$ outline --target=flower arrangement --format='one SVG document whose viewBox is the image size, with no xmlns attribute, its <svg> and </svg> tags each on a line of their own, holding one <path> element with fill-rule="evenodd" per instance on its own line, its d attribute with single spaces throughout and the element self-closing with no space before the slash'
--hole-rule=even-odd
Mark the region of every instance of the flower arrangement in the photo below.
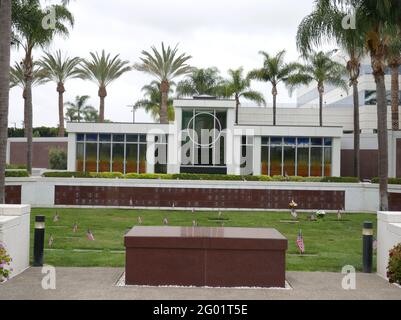
<svg viewBox="0 0 401 320">
<path fill-rule="evenodd" d="M 9 266 L 12 260 L 10 256 L 8 255 L 5 247 L 3 243 L 0 242 L 0 283 L 9 278 L 9 277 L 11 270 L 10 270 L 5 267 Z"/>
<path fill-rule="evenodd" d="M 387 276 L 389 279 L 390 283 L 395 283 L 399 285 L 401 285 L 401 244 L 400 244 L 396 246 L 390 251 L 390 257 Z"/>
<path fill-rule="evenodd" d="M 326 214 L 326 212 L 322 210 L 320 210 L 316 212 L 316 216 L 321 219 L 325 218 Z"/>
</svg>

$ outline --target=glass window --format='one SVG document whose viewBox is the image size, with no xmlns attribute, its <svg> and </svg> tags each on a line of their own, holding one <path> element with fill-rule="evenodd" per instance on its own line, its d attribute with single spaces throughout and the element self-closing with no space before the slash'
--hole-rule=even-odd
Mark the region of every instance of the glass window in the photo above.
<svg viewBox="0 0 401 320">
<path fill-rule="evenodd" d="M 289 176 L 295 176 L 295 162 L 296 148 L 295 144 L 292 146 L 288 146 L 284 147 L 284 175 Z"/>
<path fill-rule="evenodd" d="M 332 146 L 332 144 L 333 140 L 330 138 L 325 138 L 324 141 L 324 145 L 327 146 Z"/>
<path fill-rule="evenodd" d="M 124 135 L 116 134 L 118 135 L 114 134 L 113 137 L 113 142 L 124 142 L 124 138 L 125 139 Z"/>
<path fill-rule="evenodd" d="M 124 144 L 120 144 L 116 143 L 118 144 L 113 144 L 112 155 L 113 153 L 112 172 L 119 172 L 124 173 Z"/>
<path fill-rule="evenodd" d="M 76 163 L 77 171 L 79 172 L 83 172 L 84 170 L 84 154 L 85 144 L 83 143 L 77 143 L 76 157 L 77 161 Z"/>
<path fill-rule="evenodd" d="M 139 141 L 143 143 L 146 143 L 147 141 L 147 136 L 143 134 L 142 133 L 139 137 Z"/>
<path fill-rule="evenodd" d="M 138 173 L 138 144 L 127 144 L 126 149 L 126 173 Z"/>
<path fill-rule="evenodd" d="M 270 144 L 273 145 L 280 145 L 281 147 L 282 143 L 282 138 L 272 137 L 270 140 Z"/>
<path fill-rule="evenodd" d="M 99 137 L 99 141 L 102 142 L 111 142 L 111 134 L 100 134 Z"/>
<path fill-rule="evenodd" d="M 298 146 L 297 153 L 297 175 L 303 177 L 308 177 L 309 175 L 309 147 L 306 147 Z"/>
<path fill-rule="evenodd" d="M 314 177 L 321 177 L 323 172 L 322 168 L 323 160 L 323 148 L 317 147 L 312 147 L 311 150 L 311 176 Z"/>
<path fill-rule="evenodd" d="M 147 149 L 146 145 L 142 144 L 139 147 L 139 173 L 146 173 L 146 153 Z"/>
<path fill-rule="evenodd" d="M 99 146 L 99 172 L 110 172 L 111 168 L 110 166 L 111 158 L 111 143 L 100 143 Z"/>
<path fill-rule="evenodd" d="M 261 153 L 262 151 L 262 161 L 261 166 L 262 164 L 262 170 L 261 168 L 262 175 L 269 175 L 269 147 L 267 146 L 262 146 Z"/>
<path fill-rule="evenodd" d="M 262 145 L 269 145 L 270 141 L 270 138 L 268 137 L 262 137 Z"/>
<path fill-rule="evenodd" d="M 85 134 L 77 134 L 77 138 L 76 138 L 78 142 L 84 142 L 85 140 Z"/>
<path fill-rule="evenodd" d="M 323 146 L 323 139 L 321 138 L 312 138 L 311 141 L 312 146 Z"/>
<path fill-rule="evenodd" d="M 97 144 L 95 143 L 87 143 L 86 146 L 86 154 L 85 171 L 88 172 L 97 172 Z"/>
<path fill-rule="evenodd" d="M 329 177 L 332 175 L 332 148 L 326 148 L 328 147 L 324 148 L 324 176 Z"/>
<path fill-rule="evenodd" d="M 86 141 L 89 142 L 97 142 L 98 140 L 98 135 L 96 134 L 86 134 Z"/>
<path fill-rule="evenodd" d="M 128 143 L 137 143 L 138 141 L 138 135 L 127 135 L 126 138 Z"/>
<path fill-rule="evenodd" d="M 271 154 L 271 173 L 270 171 L 271 176 L 283 175 L 282 168 L 282 147 L 274 146 L 272 146 L 270 150 Z"/>
</svg>

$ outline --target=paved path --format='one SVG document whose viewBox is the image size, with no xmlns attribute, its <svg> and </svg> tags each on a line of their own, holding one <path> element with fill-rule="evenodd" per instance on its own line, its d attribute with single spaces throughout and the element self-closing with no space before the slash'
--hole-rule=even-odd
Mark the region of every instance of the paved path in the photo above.
<svg viewBox="0 0 401 320">
<path fill-rule="evenodd" d="M 289 290 L 247 289 L 217 289 L 195 288 L 154 288 L 132 287 L 116 287 L 116 283 L 123 273 L 123 269 L 117 268 L 57 268 L 57 289 L 52 291 L 43 290 L 41 286 L 42 276 L 41 269 L 31 268 L 19 276 L 0 286 L 0 300 L 13 299 L 35 300 L 50 299 L 61 299 L 86 300 L 90 299 L 149 300 L 183 300 L 188 299 L 203 300 L 208 299 L 231 300 L 242 299 L 246 300 L 305 299 L 382 299 L 401 300 L 401 289 L 388 283 L 377 275 L 357 274 L 357 290 L 351 291 L 346 291 L 341 288 L 342 275 L 333 273 L 317 273 L 289 272 L 286 277 L 293 289 Z"/>
</svg>

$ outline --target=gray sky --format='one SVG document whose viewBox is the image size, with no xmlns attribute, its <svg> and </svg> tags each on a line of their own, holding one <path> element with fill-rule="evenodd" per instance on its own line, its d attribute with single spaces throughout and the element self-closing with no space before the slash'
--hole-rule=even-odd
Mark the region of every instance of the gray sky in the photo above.
<svg viewBox="0 0 401 320">
<path fill-rule="evenodd" d="M 122 58 L 134 63 L 138 61 L 142 50 L 148 49 L 153 45 L 160 46 L 161 41 L 172 45 L 179 44 L 180 52 L 185 52 L 193 57 L 190 64 L 197 67 L 218 67 L 224 77 L 228 69 L 243 66 L 246 71 L 261 66 L 262 59 L 258 52 L 263 50 L 273 54 L 282 49 L 287 49 L 287 61 L 299 59 L 295 44 L 295 37 L 298 24 L 304 16 L 311 12 L 314 0 L 205 0 L 201 1 L 185 0 L 152 0 L 140 1 L 118 0 L 108 1 L 80 0 L 71 2 L 70 9 L 77 20 L 69 38 L 56 40 L 49 49 L 54 50 L 60 49 L 72 56 L 88 57 L 89 52 L 105 50 L 113 54 L 121 54 Z M 108 96 L 106 100 L 106 118 L 115 121 L 131 121 L 132 113 L 126 106 L 142 98 L 141 87 L 152 80 L 149 76 L 133 70 L 119 79 L 108 88 Z M 34 89 L 34 126 L 56 126 L 58 121 L 56 84 L 50 83 Z M 97 85 L 80 80 L 70 80 L 66 85 L 65 101 L 72 101 L 76 95 L 91 95 L 90 104 L 98 108 Z M 20 127 L 23 119 L 22 89 L 14 88 L 11 92 L 9 124 Z M 272 102 L 271 89 L 268 85 L 255 82 L 252 88 L 263 91 L 268 102 Z M 296 101 L 289 96 L 285 88 L 280 88 L 278 101 L 283 103 Z M 137 121 L 151 121 L 149 116 L 142 110 L 137 112 Z M 22 53 L 14 50 L 12 56 L 12 62 L 22 59 Z M 34 58 L 40 58 L 41 50 L 35 52 Z"/>
</svg>

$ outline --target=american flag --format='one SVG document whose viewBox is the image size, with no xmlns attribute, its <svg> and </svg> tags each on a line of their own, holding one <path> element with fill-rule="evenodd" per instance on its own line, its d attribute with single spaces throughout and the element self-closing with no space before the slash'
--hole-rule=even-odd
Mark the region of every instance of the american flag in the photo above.
<svg viewBox="0 0 401 320">
<path fill-rule="evenodd" d="M 91 230 L 88 230 L 87 235 L 88 240 L 91 241 L 95 241 L 94 235 L 93 234 Z"/>
<path fill-rule="evenodd" d="M 305 252 L 305 246 L 303 237 L 301 229 L 300 231 L 297 238 L 297 245 L 301 252 L 301 254 L 304 254 Z"/>
</svg>

